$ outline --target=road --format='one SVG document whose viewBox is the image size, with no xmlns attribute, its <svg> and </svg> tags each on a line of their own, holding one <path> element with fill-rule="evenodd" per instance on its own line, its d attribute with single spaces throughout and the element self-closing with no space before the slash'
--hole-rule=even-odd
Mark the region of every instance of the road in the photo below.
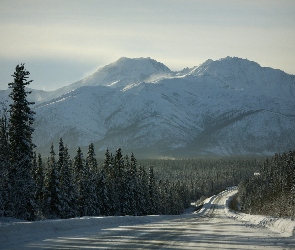
<svg viewBox="0 0 295 250">
<path fill-rule="evenodd" d="M 243 223 L 227 217 L 224 212 L 224 203 L 227 198 L 233 191 L 213 197 L 208 204 L 207 208 L 196 214 L 188 214 L 177 216 L 162 216 L 151 218 L 154 220 L 149 223 L 134 224 L 131 218 L 129 223 L 124 223 L 124 225 L 118 225 L 98 227 L 91 227 L 87 228 L 82 231 L 77 228 L 60 235 L 43 239 L 30 239 L 21 245 L 17 244 L 13 248 L 21 247 L 21 249 L 295 249 L 295 242 L 294 237 L 284 237 L 265 228 Z"/>
</svg>

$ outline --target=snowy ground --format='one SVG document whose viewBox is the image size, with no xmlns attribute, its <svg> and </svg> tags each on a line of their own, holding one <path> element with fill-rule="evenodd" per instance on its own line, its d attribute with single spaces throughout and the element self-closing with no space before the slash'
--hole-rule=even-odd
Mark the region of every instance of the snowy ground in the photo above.
<svg viewBox="0 0 295 250">
<path fill-rule="evenodd" d="M 232 212 L 225 205 L 236 190 L 229 190 L 207 199 L 202 209 L 198 212 L 176 216 L 156 216 L 134 217 L 130 216 L 120 217 L 89 217 L 61 220 L 52 220 L 32 222 L 22 222 L 14 220 L 2 220 L 0 228 L 0 249 L 161 249 L 276 249 L 295 249 L 295 243 L 294 232 L 295 222 L 290 220 L 279 220 L 274 218 L 248 215 Z"/>
</svg>

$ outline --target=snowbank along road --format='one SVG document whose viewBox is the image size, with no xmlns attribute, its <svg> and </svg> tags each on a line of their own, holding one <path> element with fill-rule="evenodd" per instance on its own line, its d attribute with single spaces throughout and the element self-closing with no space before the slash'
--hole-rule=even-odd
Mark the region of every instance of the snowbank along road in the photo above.
<svg viewBox="0 0 295 250">
<path fill-rule="evenodd" d="M 243 220 L 239 220 L 238 216 L 234 213 L 229 211 L 225 205 L 230 197 L 237 192 L 235 189 L 230 189 L 215 196 L 208 198 L 200 211 L 194 213 L 175 216 L 156 216 L 134 217 L 130 216 L 120 217 L 97 217 L 79 218 L 64 220 L 53 220 L 33 222 L 22 222 L 2 224 L 0 228 L 0 249 L 295 249 L 295 241 L 293 231 L 294 227 L 290 230 L 290 226 L 285 230 L 277 230 L 278 232 L 274 232 L 272 227 L 266 227 L 261 223 L 248 219 L 243 216 Z M 294 226 L 294 222 L 290 222 L 289 224 Z"/>
</svg>

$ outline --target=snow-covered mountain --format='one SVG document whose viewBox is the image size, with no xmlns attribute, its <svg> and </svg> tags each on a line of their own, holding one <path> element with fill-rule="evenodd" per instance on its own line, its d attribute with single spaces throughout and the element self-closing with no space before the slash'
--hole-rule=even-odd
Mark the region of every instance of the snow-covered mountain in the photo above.
<svg viewBox="0 0 295 250">
<path fill-rule="evenodd" d="M 172 72 L 165 65 L 149 58 L 140 58 L 136 59 L 122 58 L 115 62 L 100 69 L 92 75 L 67 87 L 57 90 L 61 95 L 47 102 L 37 105 L 35 109 L 36 113 L 34 141 L 38 147 L 37 151 L 44 153 L 48 152 L 52 142 L 56 145 L 61 136 L 71 150 L 75 150 L 79 146 L 86 148 L 90 142 L 94 143 L 97 149 L 104 152 L 107 147 L 112 150 L 122 147 L 125 152 L 133 152 L 137 155 L 149 157 L 155 156 L 160 157 L 172 156 L 181 157 L 190 157 L 207 154 L 230 155 L 261 154 L 285 151 L 295 147 L 295 76 L 286 74 L 282 71 L 261 67 L 256 63 L 244 59 L 227 57 L 216 61 L 209 60 L 198 66 L 178 72 Z"/>
<path fill-rule="evenodd" d="M 163 64 L 156 61 L 150 58 L 138 58 L 132 59 L 123 57 L 115 62 L 105 66 L 99 69 L 93 74 L 79 81 L 64 87 L 58 89 L 53 91 L 33 90 L 32 94 L 27 97 L 33 101 L 37 104 L 51 100 L 76 89 L 80 87 L 87 86 L 108 86 L 113 87 L 124 86 L 138 82 L 146 81 L 150 81 L 162 78 L 167 76 L 173 73 L 170 69 Z M 7 95 L 11 92 L 9 88 L 8 90 L 0 90 L 0 100 L 8 100 Z"/>
<path fill-rule="evenodd" d="M 115 62 L 105 66 L 99 69 L 93 74 L 79 81 L 69 85 L 61 88 L 55 91 L 56 96 L 67 93 L 78 88 L 85 86 L 101 86 L 118 87 L 139 82 L 147 81 L 147 82 L 165 77 L 172 73 L 170 69 L 163 64 L 154 60 L 150 58 L 136 58 L 134 59 L 123 57 Z"/>
</svg>

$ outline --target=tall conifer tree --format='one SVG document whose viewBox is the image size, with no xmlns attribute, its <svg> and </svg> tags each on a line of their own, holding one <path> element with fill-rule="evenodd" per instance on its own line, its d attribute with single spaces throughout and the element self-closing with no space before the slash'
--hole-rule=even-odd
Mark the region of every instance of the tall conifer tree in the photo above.
<svg viewBox="0 0 295 250">
<path fill-rule="evenodd" d="M 34 193 L 34 184 L 31 177 L 33 153 L 34 144 L 32 142 L 32 135 L 34 130 L 32 127 L 34 120 L 34 116 L 35 112 L 29 107 L 35 103 L 27 101 L 27 95 L 31 93 L 31 91 L 26 91 L 25 87 L 30 84 L 32 80 L 28 81 L 27 79 L 30 73 L 24 69 L 24 64 L 16 66 L 15 72 L 12 76 L 14 77 L 14 82 L 8 84 L 12 91 L 9 96 L 12 100 L 9 111 L 10 113 L 8 135 L 9 135 L 10 167 L 9 172 L 10 194 L 11 206 L 12 204 L 14 212 L 14 217 L 31 220 L 34 219 L 33 203 Z"/>
<path fill-rule="evenodd" d="M 118 214 L 122 214 L 124 213 L 123 202 L 124 204 L 124 199 L 123 195 L 120 195 L 124 189 L 123 184 L 123 175 L 125 167 L 124 164 L 124 159 L 123 157 L 121 148 L 116 149 L 116 153 L 114 159 L 114 168 L 115 174 L 114 178 L 115 184 L 116 197 L 116 201 L 115 203 L 117 206 L 116 210 Z"/>
<path fill-rule="evenodd" d="M 59 173 L 60 201 L 61 218 L 67 218 L 74 217 L 76 213 L 75 203 L 76 191 L 74 184 L 74 177 L 71 164 L 70 156 L 69 156 L 67 147 L 64 144 L 62 138 L 60 138 L 59 144 L 58 165 Z"/>
<path fill-rule="evenodd" d="M 89 148 L 84 168 L 84 177 L 83 175 L 84 183 L 84 193 L 83 195 L 84 197 L 85 215 L 99 215 L 100 211 L 99 210 L 99 205 L 97 195 L 97 187 L 98 183 L 97 178 L 98 169 L 97 161 L 95 157 L 95 152 L 93 143 L 89 144 Z"/>
<path fill-rule="evenodd" d="M 44 186 L 45 187 L 44 194 L 44 201 L 46 205 L 45 210 L 44 214 L 48 217 L 55 218 L 59 217 L 61 213 L 60 204 L 60 199 L 61 197 L 60 192 L 59 177 L 59 173 L 57 169 L 57 164 L 56 162 L 54 149 L 52 144 L 51 148 L 50 155 L 47 160 L 47 170 L 45 175 Z"/>
<path fill-rule="evenodd" d="M 0 119 L 0 216 L 2 216 L 6 215 L 6 211 L 5 213 L 7 202 L 8 202 L 9 192 L 8 186 L 9 184 L 8 180 L 9 160 L 8 138 L 8 114 L 7 107 L 4 102 L 3 104 L 2 102 L 2 111 Z"/>
<path fill-rule="evenodd" d="M 107 180 L 104 168 L 103 168 L 98 176 L 97 195 L 99 206 L 99 211 L 101 215 L 111 215 L 111 205 L 109 199 L 109 193 L 107 184 Z"/>
<path fill-rule="evenodd" d="M 80 147 L 79 146 L 75 157 L 74 158 L 73 166 L 74 168 L 75 179 L 75 183 L 77 190 L 77 197 L 76 202 L 78 214 L 78 216 L 83 216 L 85 215 L 84 196 L 85 186 L 85 182 L 84 178 L 85 166 L 84 168 L 85 163 L 82 151 Z"/>
<path fill-rule="evenodd" d="M 36 167 L 34 173 L 33 172 L 33 177 L 35 181 L 35 185 L 36 187 L 35 192 L 36 212 L 37 217 L 39 217 L 43 216 L 44 204 L 43 196 L 44 190 L 44 168 L 42 158 L 40 152 L 37 157 Z"/>
<path fill-rule="evenodd" d="M 11 161 L 14 165 L 13 170 L 17 171 L 16 168 L 20 168 L 20 165 L 27 168 L 31 167 L 31 161 L 33 157 L 33 151 L 34 145 L 32 142 L 32 135 L 34 130 L 32 127 L 34 120 L 34 116 L 35 112 L 31 110 L 30 106 L 34 104 L 34 102 L 29 102 L 26 95 L 31 94 L 31 91 L 26 91 L 25 86 L 30 84 L 33 80 L 27 81 L 28 76 L 30 73 L 24 69 L 23 63 L 21 66 L 17 65 L 16 70 L 13 76 L 14 78 L 14 82 L 8 84 L 12 91 L 9 96 L 12 100 L 14 102 L 8 106 L 10 106 L 9 133 L 9 139 L 11 154 Z"/>
</svg>

